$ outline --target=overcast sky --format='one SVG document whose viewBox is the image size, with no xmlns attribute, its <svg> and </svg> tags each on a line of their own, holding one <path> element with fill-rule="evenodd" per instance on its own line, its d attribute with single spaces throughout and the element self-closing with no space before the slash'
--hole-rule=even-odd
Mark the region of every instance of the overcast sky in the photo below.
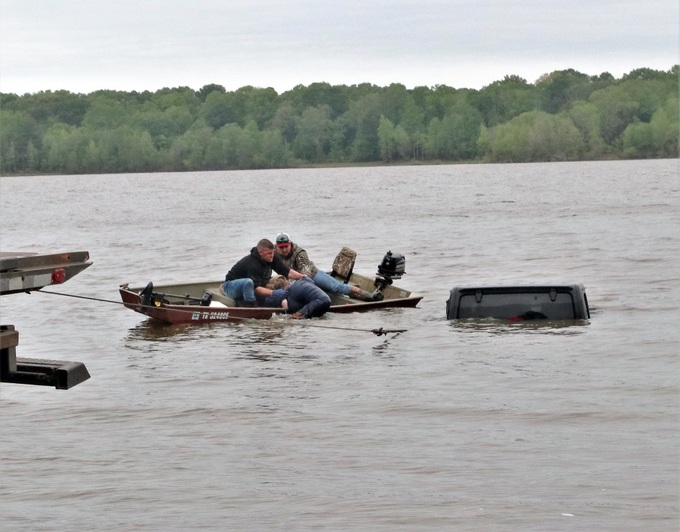
<svg viewBox="0 0 680 532">
<path fill-rule="evenodd" d="M 400 82 L 409 88 L 442 84 L 457 88 L 481 88 L 508 75 L 518 75 L 533 83 L 544 73 L 571 68 L 592 76 L 606 71 L 618 77 L 639 67 L 667 70 L 679 61 L 679 0 L 187 0 L 0 0 L 0 92 L 22 93 L 64 89 L 85 94 L 100 89 L 153 91 L 166 87 L 188 86 L 196 90 L 209 83 L 221 84 L 230 92 L 242 86 L 273 87 L 279 94 L 299 84 L 318 82 L 349 85 L 367 82 L 382 86 Z"/>
</svg>

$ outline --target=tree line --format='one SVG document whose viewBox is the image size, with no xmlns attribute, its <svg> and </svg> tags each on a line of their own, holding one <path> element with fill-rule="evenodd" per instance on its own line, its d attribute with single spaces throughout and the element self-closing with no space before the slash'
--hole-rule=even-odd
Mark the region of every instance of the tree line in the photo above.
<svg viewBox="0 0 680 532">
<path fill-rule="evenodd" d="M 518 76 L 508 76 L 481 89 L 457 89 L 444 85 L 408 89 L 398 82 L 383 88 L 369 83 L 348 86 L 315 83 L 278 94 L 274 89 L 246 86 L 229 93 L 219 84 L 206 85 L 197 91 L 187 87 L 166 88 L 153 92 L 128 92 L 101 90 L 86 94 L 52 90 L 22 95 L 0 93 L 0 173 L 5 175 L 42 173 L 67 174 L 279 168 L 324 164 L 436 162 L 516 162 L 678 157 L 679 117 L 678 64 L 667 71 L 639 68 L 618 79 L 608 73 L 590 76 L 571 69 L 552 72 L 531 83 Z"/>
</svg>

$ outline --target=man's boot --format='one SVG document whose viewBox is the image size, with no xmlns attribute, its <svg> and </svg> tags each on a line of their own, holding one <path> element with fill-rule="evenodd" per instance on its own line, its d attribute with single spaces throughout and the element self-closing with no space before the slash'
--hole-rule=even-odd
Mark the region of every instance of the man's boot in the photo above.
<svg viewBox="0 0 680 532">
<path fill-rule="evenodd" d="M 381 301 L 385 298 L 380 292 L 376 292 L 372 293 L 361 289 L 358 287 L 352 287 L 350 296 L 357 299 L 364 301 Z"/>
</svg>

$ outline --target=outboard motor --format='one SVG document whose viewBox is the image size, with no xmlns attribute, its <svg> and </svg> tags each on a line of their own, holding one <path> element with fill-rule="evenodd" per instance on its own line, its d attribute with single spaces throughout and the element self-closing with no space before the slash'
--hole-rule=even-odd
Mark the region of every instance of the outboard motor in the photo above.
<svg viewBox="0 0 680 532">
<path fill-rule="evenodd" d="M 153 291 L 153 283 L 149 282 L 144 289 L 140 292 L 141 300 L 141 309 L 144 314 L 147 308 L 152 305 L 153 301 L 154 292 Z"/>
<path fill-rule="evenodd" d="M 143 290 L 139 294 L 141 298 L 140 305 L 140 309 L 142 313 L 146 313 L 148 308 L 152 306 L 159 306 L 163 303 L 168 303 L 167 298 L 166 300 L 165 295 L 154 291 L 153 282 L 149 282 Z"/>
<path fill-rule="evenodd" d="M 401 254 L 388 251 L 383 258 L 382 262 L 378 267 L 377 277 L 374 283 L 378 290 L 382 290 L 387 286 L 392 284 L 394 279 L 400 279 L 405 273 L 405 257 Z"/>
</svg>

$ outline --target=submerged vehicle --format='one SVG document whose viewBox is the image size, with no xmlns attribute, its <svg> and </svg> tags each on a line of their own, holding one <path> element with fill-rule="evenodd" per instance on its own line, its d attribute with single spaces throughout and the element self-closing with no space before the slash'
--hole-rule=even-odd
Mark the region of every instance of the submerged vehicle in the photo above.
<svg viewBox="0 0 680 532">
<path fill-rule="evenodd" d="M 492 285 L 488 286 L 456 286 L 451 290 L 446 309 L 447 319 L 488 318 L 504 319 L 510 321 L 547 320 L 588 320 L 590 315 L 585 287 L 578 283 L 555 285 L 551 284 L 535 285 L 505 286 Z"/>
</svg>

